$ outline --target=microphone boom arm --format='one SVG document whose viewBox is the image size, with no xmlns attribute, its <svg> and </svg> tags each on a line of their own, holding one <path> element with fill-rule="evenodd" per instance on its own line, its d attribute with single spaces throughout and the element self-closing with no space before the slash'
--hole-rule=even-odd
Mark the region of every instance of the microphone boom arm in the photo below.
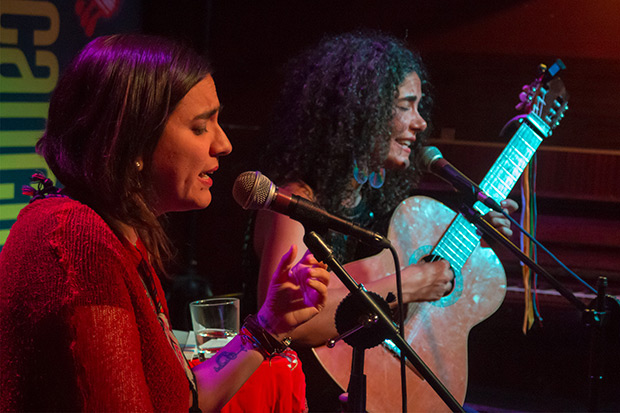
<svg viewBox="0 0 620 413">
<path fill-rule="evenodd" d="M 464 412 L 463 408 L 454 397 L 416 353 L 402 336 L 388 315 L 377 305 L 363 285 L 356 282 L 335 258 L 331 250 L 324 241 L 314 230 L 304 235 L 304 242 L 316 259 L 327 264 L 349 291 L 354 295 L 358 297 L 360 302 L 366 309 L 369 313 L 377 316 L 377 323 L 389 333 L 387 338 L 391 339 L 422 376 L 436 392 L 448 407 L 454 412 Z"/>
</svg>

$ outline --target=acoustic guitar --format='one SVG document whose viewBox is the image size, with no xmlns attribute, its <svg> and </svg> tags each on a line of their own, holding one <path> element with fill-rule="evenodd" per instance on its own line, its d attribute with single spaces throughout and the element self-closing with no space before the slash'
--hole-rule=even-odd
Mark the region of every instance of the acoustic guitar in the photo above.
<svg viewBox="0 0 620 413">
<path fill-rule="evenodd" d="M 480 247 L 481 236 L 470 222 L 441 203 L 428 197 L 416 196 L 404 200 L 396 209 L 390 221 L 388 237 L 396 249 L 403 265 L 415 264 L 431 253 L 449 261 L 455 273 L 455 282 L 452 292 L 438 301 L 408 304 L 404 336 L 413 349 L 459 402 L 464 403 L 467 386 L 467 342 L 470 329 L 493 314 L 501 304 L 505 296 L 506 277 L 502 266 L 492 249 Z M 506 198 L 543 140 L 551 135 L 567 108 L 568 95 L 560 78 L 554 76 L 564 65 L 558 60 L 521 94 L 521 105 L 527 111 L 516 119 L 518 129 L 479 186 L 487 194 L 498 202 Z M 381 345 L 366 350 L 364 369 L 367 379 L 367 411 L 372 412 L 401 411 L 400 364 L 398 350 L 387 340 Z M 344 390 L 348 386 L 351 370 L 352 348 L 344 342 L 338 342 L 334 348 L 320 347 L 313 350 L 323 367 Z M 411 367 L 407 372 L 407 397 L 409 409 L 413 411 L 450 411 L 426 381 Z M 344 266 L 357 282 L 367 283 L 393 273 L 393 260 L 388 250 L 379 254 Z M 478 201 L 473 207 L 483 215 L 490 210 Z"/>
</svg>

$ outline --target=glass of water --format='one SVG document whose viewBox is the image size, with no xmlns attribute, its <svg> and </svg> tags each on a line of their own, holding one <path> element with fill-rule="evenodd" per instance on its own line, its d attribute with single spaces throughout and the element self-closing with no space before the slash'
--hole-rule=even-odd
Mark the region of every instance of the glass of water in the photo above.
<svg viewBox="0 0 620 413">
<path fill-rule="evenodd" d="M 197 352 L 200 359 L 203 360 L 207 359 L 214 355 L 218 350 L 226 345 L 239 332 L 239 314 L 240 310 L 238 298 L 211 298 L 193 302 L 189 304 L 193 328 L 196 340 Z"/>
</svg>

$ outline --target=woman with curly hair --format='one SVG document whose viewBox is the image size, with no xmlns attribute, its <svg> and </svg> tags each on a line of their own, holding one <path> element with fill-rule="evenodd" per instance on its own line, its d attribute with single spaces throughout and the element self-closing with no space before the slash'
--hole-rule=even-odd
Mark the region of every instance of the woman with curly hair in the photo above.
<svg viewBox="0 0 620 413">
<path fill-rule="evenodd" d="M 318 203 L 333 213 L 347 213 L 350 206 L 343 200 L 360 196 L 374 206 L 374 213 L 383 214 L 388 212 L 412 190 L 420 176 L 419 169 L 409 165 L 409 151 L 414 162 L 425 137 L 431 102 L 426 72 L 420 58 L 394 39 L 384 36 L 368 36 L 349 34 L 330 38 L 290 62 L 290 69 L 279 100 L 269 142 L 266 167 L 270 177 L 278 183 L 303 181 L 311 187 Z M 415 135 L 398 137 L 393 122 L 397 114 L 409 110 L 414 117 L 403 122 L 415 122 Z M 375 175 L 375 179 L 385 178 L 383 185 L 377 188 L 362 184 L 353 184 L 354 170 L 359 170 L 358 177 L 379 171 L 386 166 L 391 173 Z M 395 106 L 395 99 L 399 87 L 406 79 L 410 82 L 416 81 L 417 96 L 403 96 L 402 106 Z M 403 148 L 402 159 L 394 159 L 388 156 L 392 145 Z"/>
<path fill-rule="evenodd" d="M 431 107 L 430 87 L 422 60 L 397 39 L 378 33 L 351 33 L 326 38 L 291 62 L 275 114 L 263 170 L 279 187 L 317 203 L 330 212 L 385 235 L 392 212 L 399 202 L 411 195 L 421 176 L 419 155 L 429 130 L 427 121 Z M 258 272 L 257 295 L 259 305 L 265 298 L 268 284 L 279 255 L 293 244 L 303 245 L 304 227 L 286 216 L 264 210 L 258 212 L 253 227 L 250 247 L 254 250 Z M 446 261 L 408 265 L 402 272 L 403 298 L 405 302 L 438 300 L 452 289 L 453 274 Z M 337 305 L 348 292 L 338 280 L 333 281 L 325 311 L 293 332 L 293 341 L 299 345 L 319 346 L 337 335 L 334 318 Z M 334 248 L 339 263 L 349 263 L 377 253 L 350 237 L 331 232 L 326 242 Z M 394 274 L 383 277 L 378 275 L 363 285 L 383 297 L 395 292 Z M 506 235 L 510 235 L 509 222 L 496 212 L 488 218 Z M 502 201 L 508 210 L 516 210 L 516 202 Z"/>
</svg>

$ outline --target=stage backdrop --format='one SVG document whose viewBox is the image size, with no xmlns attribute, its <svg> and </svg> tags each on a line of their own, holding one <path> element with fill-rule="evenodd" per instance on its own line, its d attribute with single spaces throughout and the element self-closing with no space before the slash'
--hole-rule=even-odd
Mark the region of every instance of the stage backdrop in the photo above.
<svg viewBox="0 0 620 413">
<path fill-rule="evenodd" d="M 48 111 L 50 93 L 55 86 L 59 75 L 75 54 L 90 40 L 99 35 L 140 30 L 141 10 L 139 1 L 123 0 L 80 0 L 72 1 L 62 0 L 44 1 L 22 0 L 1 0 L 0 5 L 0 231 L 0 250 L 4 244 L 19 212 L 27 203 L 29 198 L 21 194 L 21 187 L 29 182 L 29 177 L 37 170 L 54 179 L 42 158 L 35 153 L 34 145 L 43 132 Z"/>
</svg>

